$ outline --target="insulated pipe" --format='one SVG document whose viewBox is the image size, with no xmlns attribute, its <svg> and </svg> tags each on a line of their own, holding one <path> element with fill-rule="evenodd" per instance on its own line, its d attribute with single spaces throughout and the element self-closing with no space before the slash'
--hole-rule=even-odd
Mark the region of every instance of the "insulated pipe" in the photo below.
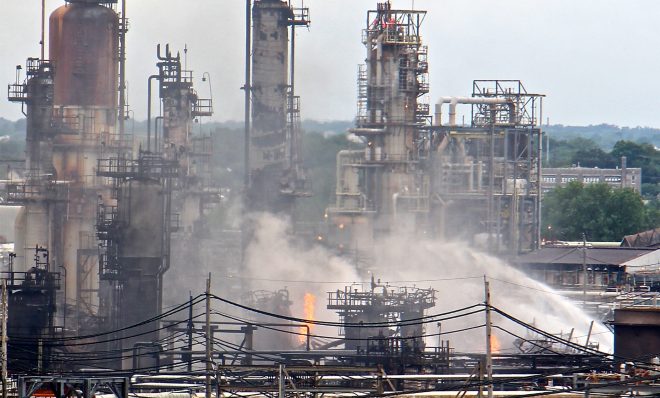
<svg viewBox="0 0 660 398">
<path fill-rule="evenodd" d="M 357 135 L 365 135 L 382 134 L 386 133 L 386 129 L 380 128 L 352 128 L 348 130 L 348 132 Z"/>
<path fill-rule="evenodd" d="M 514 108 L 513 110 L 514 104 L 512 100 L 508 98 L 496 98 L 488 97 L 490 98 L 474 97 L 442 97 L 436 102 L 435 109 L 435 126 L 442 126 L 442 108 L 444 104 L 449 103 L 449 122 L 448 126 L 452 127 L 456 125 L 456 108 L 457 104 L 509 104 L 513 115 Z"/>
<path fill-rule="evenodd" d="M 148 92 L 147 115 L 147 152 L 150 152 L 151 142 L 151 121 L 152 99 L 152 80 L 159 79 L 160 75 L 153 75 L 148 77 Z M 157 56 L 160 58 L 160 55 Z"/>
</svg>

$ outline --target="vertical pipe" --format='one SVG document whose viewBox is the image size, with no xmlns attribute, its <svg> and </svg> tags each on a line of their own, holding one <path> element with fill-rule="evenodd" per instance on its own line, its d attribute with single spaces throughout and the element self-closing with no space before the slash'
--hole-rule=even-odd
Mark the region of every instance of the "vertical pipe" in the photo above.
<svg viewBox="0 0 660 398">
<path fill-rule="evenodd" d="M 541 222 L 542 200 L 542 133 L 543 101 L 543 97 L 540 97 L 539 113 L 541 122 L 539 125 L 537 136 L 538 136 L 537 143 L 537 171 L 536 169 L 537 177 L 537 192 L 535 204 L 536 210 L 535 218 L 534 222 L 535 226 L 536 241 L 533 249 L 539 249 L 541 240 Z M 549 150 L 549 135 L 548 137 L 547 145 Z M 549 161 L 549 152 L 548 152 L 548 157 L 547 161 Z"/>
<path fill-rule="evenodd" d="M 126 104 L 126 81 L 125 77 L 126 69 L 126 52 L 125 48 L 126 44 L 127 20 L 126 15 L 126 0 L 121 0 L 121 13 L 122 17 L 121 22 L 120 43 L 119 66 L 119 110 L 118 114 L 120 147 L 124 140 L 125 128 L 125 113 L 124 115 Z"/>
<path fill-rule="evenodd" d="M 64 333 L 66 333 L 66 327 L 67 307 L 67 271 L 66 267 L 60 265 L 59 268 L 62 268 L 64 271 L 64 291 L 63 318 L 63 325 Z"/>
<path fill-rule="evenodd" d="M 7 363 L 8 359 L 7 354 L 7 317 L 8 313 L 7 292 L 7 280 L 3 278 L 2 283 L 1 301 L 2 307 L 2 326 L 1 345 L 2 365 L 1 379 L 2 381 L 2 398 L 7 398 L 7 379 L 8 375 L 7 370 Z"/>
<path fill-rule="evenodd" d="M 245 361 L 246 365 L 251 366 L 252 364 L 252 351 L 254 350 L 254 346 L 253 342 L 254 338 L 254 325 L 248 324 L 245 328 L 245 352 L 246 350 Z"/>
<path fill-rule="evenodd" d="M 211 274 L 210 272 L 208 278 L 206 282 L 206 308 L 205 321 L 206 325 L 205 329 L 206 333 L 206 370 L 205 393 L 205 398 L 211 398 L 211 379 L 212 365 L 211 360 L 212 350 L 211 343 L 212 345 L 211 336 L 210 313 L 210 302 L 211 280 Z"/>
<path fill-rule="evenodd" d="M 247 218 L 245 216 L 249 211 L 249 201 L 250 175 L 250 151 L 251 109 L 251 48 L 252 4 L 252 0 L 246 0 L 245 6 L 246 20 L 245 43 L 245 82 L 243 87 L 244 93 L 244 160 L 243 205 L 243 212 L 244 216 L 241 225 L 241 263 L 245 263 L 246 253 L 249 237 L 249 230 Z"/>
<path fill-rule="evenodd" d="M 484 275 L 485 296 L 486 314 L 486 374 L 487 380 L 488 398 L 493 398 L 493 386 L 492 382 L 493 378 L 492 365 L 492 347 L 491 343 L 492 329 L 491 319 L 490 296 L 489 282 L 486 280 L 486 276 Z"/>
<path fill-rule="evenodd" d="M 45 24 L 46 14 L 45 7 L 46 9 L 45 0 L 42 0 L 41 11 L 41 40 L 40 44 L 41 52 L 41 61 L 45 61 Z"/>
<path fill-rule="evenodd" d="M 279 364 L 279 368 L 278 387 L 278 397 L 280 398 L 284 398 L 285 396 L 285 373 L 284 366 L 283 364 Z"/>
<path fill-rule="evenodd" d="M 188 321 L 187 326 L 187 348 L 189 352 L 187 355 L 187 368 L 188 372 L 192 372 L 192 356 L 193 340 L 192 338 L 194 325 L 193 324 L 193 300 L 192 295 L 190 292 L 189 301 Z"/>
<path fill-rule="evenodd" d="M 478 392 L 477 394 L 478 398 L 483 398 L 484 382 L 484 360 L 480 359 L 478 364 L 479 386 Z"/>
<path fill-rule="evenodd" d="M 288 117 L 291 123 L 290 127 L 289 160 L 289 167 L 293 169 L 297 160 L 297 137 L 294 136 L 297 132 L 294 123 L 294 116 L 295 78 L 295 21 L 291 20 L 290 56 L 290 96 L 288 104 L 289 109 L 289 113 Z M 295 19 L 295 14 L 292 18 Z"/>
<path fill-rule="evenodd" d="M 148 78 L 148 92 L 147 115 L 147 152 L 150 152 L 151 140 L 151 120 L 152 98 L 152 80 L 160 77 L 157 75 L 153 75 Z"/>
<path fill-rule="evenodd" d="M 252 0 L 246 0 L 246 31 L 245 54 L 245 80 L 244 89 L 245 93 L 244 118 L 245 127 L 244 136 L 244 169 L 244 191 L 246 196 L 250 183 L 250 128 L 251 106 L 251 36 L 252 14 L 251 16 Z"/>
<path fill-rule="evenodd" d="M 587 234 L 583 233 L 583 237 L 582 260 L 582 267 L 583 279 L 582 283 L 583 291 L 583 309 L 586 308 L 587 285 L 587 263 L 586 265 L 587 256 L 586 235 Z"/>
<path fill-rule="evenodd" d="M 489 151 L 489 178 L 487 198 L 487 223 L 488 243 L 488 247 L 491 252 L 493 251 L 493 233 L 494 205 L 493 201 L 494 197 L 494 180 L 495 165 L 494 156 L 495 148 L 494 125 L 494 113 L 491 117 Z"/>
<path fill-rule="evenodd" d="M 592 320 L 590 324 L 590 325 L 587 337 L 585 343 L 585 347 L 588 347 L 589 345 L 590 338 L 592 333 L 594 324 L 594 320 Z"/>
</svg>

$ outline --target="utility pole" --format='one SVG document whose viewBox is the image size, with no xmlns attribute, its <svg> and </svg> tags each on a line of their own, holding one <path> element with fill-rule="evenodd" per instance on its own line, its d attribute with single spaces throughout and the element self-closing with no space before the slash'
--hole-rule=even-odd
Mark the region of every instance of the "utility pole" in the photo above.
<svg viewBox="0 0 660 398">
<path fill-rule="evenodd" d="M 590 325 L 587 337 L 585 343 L 585 347 L 589 348 L 589 342 L 592 334 L 594 323 L 593 319 L 590 324 Z"/>
<path fill-rule="evenodd" d="M 484 274 L 485 297 L 486 313 L 486 371 L 488 398 L 493 398 L 493 388 L 492 353 L 491 338 L 492 334 L 491 311 L 490 294 L 489 283 L 486 279 L 486 277 Z"/>
<path fill-rule="evenodd" d="M 190 293 L 189 304 L 189 310 L 187 328 L 187 347 L 189 352 L 186 356 L 187 362 L 187 368 L 188 372 L 192 372 L 192 360 L 193 338 L 194 325 L 193 322 L 193 302 L 192 293 Z"/>
<path fill-rule="evenodd" d="M 278 391 L 278 398 L 284 398 L 285 396 L 285 375 L 284 364 L 279 364 Z"/>
<path fill-rule="evenodd" d="M 211 336 L 210 313 L 210 302 L 211 280 L 211 274 L 210 272 L 208 278 L 206 282 L 206 315 L 205 319 L 206 325 L 206 371 L 205 398 L 211 398 L 211 380 L 212 364 L 211 362 L 212 356 L 211 343 L 212 345 Z"/>
<path fill-rule="evenodd" d="M 2 380 L 2 398 L 7 398 L 7 363 L 8 359 L 7 352 L 7 321 L 8 315 L 7 284 L 7 280 L 3 278 L 2 283 L 2 298 L 1 302 L 2 318 L 2 323 L 1 350 L 2 372 L 1 376 Z"/>
</svg>

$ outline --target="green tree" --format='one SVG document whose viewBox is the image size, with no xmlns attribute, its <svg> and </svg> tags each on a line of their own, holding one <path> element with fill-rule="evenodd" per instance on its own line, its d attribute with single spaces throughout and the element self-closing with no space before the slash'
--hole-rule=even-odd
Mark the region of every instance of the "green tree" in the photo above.
<svg viewBox="0 0 660 398">
<path fill-rule="evenodd" d="M 660 183 L 660 151 L 656 150 L 653 145 L 646 143 L 641 144 L 630 141 L 622 141 L 617 142 L 611 152 L 611 154 L 617 161 L 624 156 L 627 158 L 627 167 L 642 168 L 642 182 L 646 184 L 656 184 Z"/>
<path fill-rule="evenodd" d="M 583 167 L 612 168 L 616 167 L 617 163 L 613 156 L 610 154 L 597 147 L 593 147 L 589 148 L 579 149 L 573 154 L 572 164 L 579 165 Z"/>
<path fill-rule="evenodd" d="M 546 239 L 577 240 L 581 239 L 583 232 L 588 239 L 595 241 L 620 241 L 624 235 L 636 233 L 654 226 L 655 220 L 650 219 L 652 215 L 646 208 L 639 194 L 630 189 L 614 189 L 606 184 L 590 184 L 586 186 L 579 182 L 573 181 L 565 187 L 559 187 L 547 194 L 543 201 L 543 230 Z"/>
<path fill-rule="evenodd" d="M 581 164 L 581 160 L 577 155 L 578 152 L 583 151 L 587 152 L 601 150 L 593 140 L 580 137 L 576 137 L 569 140 L 558 140 L 551 138 L 549 143 L 550 157 L 549 162 L 546 160 L 547 167 L 569 167 L 572 165 L 576 165 L 579 161 Z"/>
<path fill-rule="evenodd" d="M 324 134 L 316 132 L 308 132 L 303 136 L 303 157 L 308 179 L 311 183 L 312 197 L 297 200 L 297 217 L 299 221 L 312 223 L 317 222 L 322 218 L 326 208 L 332 205 L 335 199 L 336 173 L 336 157 L 338 152 L 343 149 L 354 149 L 363 148 L 362 144 L 352 142 L 348 139 L 346 134 Z"/>
</svg>

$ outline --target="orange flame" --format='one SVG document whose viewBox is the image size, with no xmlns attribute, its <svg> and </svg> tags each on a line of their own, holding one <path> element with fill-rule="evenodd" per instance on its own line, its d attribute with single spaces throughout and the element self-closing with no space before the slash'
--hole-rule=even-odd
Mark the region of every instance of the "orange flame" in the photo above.
<svg viewBox="0 0 660 398">
<path fill-rule="evenodd" d="M 498 338 L 493 334 L 491 334 L 490 338 L 491 352 L 494 353 L 499 353 L 501 349 L 501 344 Z"/>
<path fill-rule="evenodd" d="M 310 293 L 306 293 L 304 296 L 304 318 L 307 320 L 314 320 L 315 306 L 316 302 L 316 298 L 314 294 Z M 313 323 L 307 322 L 304 324 L 308 327 L 300 327 L 299 334 L 300 332 L 299 339 L 301 343 L 306 343 L 307 328 L 309 328 L 310 334 L 314 325 Z"/>
</svg>

